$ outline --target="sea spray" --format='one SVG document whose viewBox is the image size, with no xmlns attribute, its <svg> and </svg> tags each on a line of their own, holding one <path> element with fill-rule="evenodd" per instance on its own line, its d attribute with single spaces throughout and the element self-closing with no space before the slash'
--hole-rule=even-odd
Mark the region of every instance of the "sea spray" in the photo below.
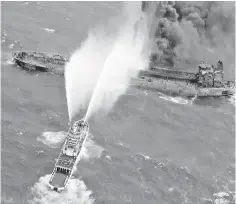
<svg viewBox="0 0 236 204">
<path fill-rule="evenodd" d="M 88 107 L 87 113 L 85 117 L 87 121 L 91 116 L 91 115 L 99 110 L 103 110 L 103 114 L 110 109 L 119 97 L 121 95 L 125 92 L 129 85 L 130 80 L 132 77 L 136 77 L 139 71 L 146 68 L 148 64 L 148 58 L 149 54 L 148 49 L 148 45 L 149 29 L 146 16 L 142 16 L 139 4 L 136 4 L 136 8 L 133 4 L 128 4 L 125 11 L 129 14 L 126 23 L 121 28 L 118 36 L 115 40 L 114 46 L 111 52 L 107 57 L 102 71 L 97 84 L 94 90 L 90 103 Z M 126 9 L 131 5 L 133 9 Z M 130 10 L 134 10 L 134 12 L 130 12 Z"/>
<path fill-rule="evenodd" d="M 141 2 L 126 2 L 124 5 L 123 16 L 125 16 L 119 26 L 118 32 L 109 34 L 104 31 L 106 29 L 99 29 L 94 32 L 90 32 L 88 37 L 79 49 L 72 56 L 66 66 L 65 71 L 66 91 L 69 117 L 70 121 L 78 114 L 86 115 L 85 119 L 88 120 L 92 115 L 98 111 L 105 113 L 111 108 L 121 94 L 125 92 L 128 87 L 131 77 L 135 77 L 140 69 L 144 69 L 147 64 L 148 55 L 147 51 L 148 39 L 148 24 L 144 21 L 146 20 L 141 11 Z M 81 113 L 87 109 L 87 113 Z"/>
<path fill-rule="evenodd" d="M 62 144 L 63 143 L 67 133 L 63 131 L 56 132 L 46 131 L 44 132 L 38 137 L 37 136 L 37 141 L 38 141 L 44 144 L 53 148 L 59 148 Z"/>
<path fill-rule="evenodd" d="M 153 14 L 152 38 L 155 37 L 154 44 L 156 48 L 153 54 L 155 54 L 153 60 L 156 64 L 160 63 L 172 66 L 175 64 L 177 68 L 180 67 L 186 66 L 186 68 L 191 69 L 190 63 L 194 63 L 193 67 L 202 60 L 207 59 L 208 63 L 212 64 L 216 64 L 219 59 L 223 61 L 225 69 L 224 68 L 225 75 L 232 79 L 235 71 L 235 2 L 209 2 L 205 1 L 199 2 L 193 1 L 189 2 L 183 1 L 145 1 L 143 4 L 143 12 Z"/>
<path fill-rule="evenodd" d="M 120 95 L 124 93 L 128 87 L 131 77 L 135 77 L 138 73 L 138 71 L 145 68 L 146 62 L 142 52 L 144 44 L 143 45 L 144 40 L 137 34 L 135 35 L 134 26 L 126 30 L 126 35 L 121 34 L 114 44 L 114 48 L 108 56 L 105 62 L 104 67 L 98 80 L 98 82 L 94 90 L 91 100 L 89 104 L 87 113 L 85 118 L 88 120 L 92 114 L 101 109 L 104 113 L 110 109 L 116 101 Z"/>
<path fill-rule="evenodd" d="M 69 61 L 66 65 L 65 70 L 65 78 L 66 94 L 68 110 L 69 118 L 70 121 L 80 112 L 87 109 L 94 88 L 96 84 L 98 78 L 101 71 L 106 57 L 109 52 L 109 47 L 110 47 L 109 43 L 110 41 L 108 36 L 105 37 L 105 34 L 99 30 L 95 32 L 91 32 L 78 50 L 73 53 Z"/>
</svg>

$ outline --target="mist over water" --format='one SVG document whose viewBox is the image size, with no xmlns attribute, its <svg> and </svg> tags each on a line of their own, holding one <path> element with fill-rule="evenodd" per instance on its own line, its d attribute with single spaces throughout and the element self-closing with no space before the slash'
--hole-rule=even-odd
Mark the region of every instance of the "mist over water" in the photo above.
<svg viewBox="0 0 236 204">
<path fill-rule="evenodd" d="M 128 88 L 130 79 L 138 74 L 139 70 L 144 69 L 148 63 L 148 39 L 149 31 L 147 22 L 148 18 L 141 12 L 141 2 L 130 2 L 124 4 L 124 8 L 122 14 L 122 18 L 117 18 L 116 22 L 119 29 L 112 32 L 104 27 L 97 28 L 97 29 L 90 32 L 87 39 L 83 43 L 81 47 L 71 56 L 70 60 L 66 66 L 65 71 L 66 91 L 69 116 L 70 121 L 78 114 L 86 115 L 85 117 L 86 121 L 99 111 L 100 114 L 105 114 L 110 110 L 116 101 L 126 90 Z"/>
<path fill-rule="evenodd" d="M 87 40 L 81 45 L 80 49 L 74 52 L 71 57 L 65 68 L 66 95 L 69 117 L 70 120 L 79 112 L 86 109 L 90 100 L 93 90 L 96 84 L 97 79 L 102 68 L 104 59 L 108 53 L 109 45 L 106 46 L 106 44 L 103 38 L 101 33 L 90 33 Z"/>
</svg>

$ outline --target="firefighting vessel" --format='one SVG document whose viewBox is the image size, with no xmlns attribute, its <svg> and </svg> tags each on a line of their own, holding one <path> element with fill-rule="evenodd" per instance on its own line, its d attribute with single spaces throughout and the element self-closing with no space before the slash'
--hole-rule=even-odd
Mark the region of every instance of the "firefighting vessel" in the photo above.
<svg viewBox="0 0 236 204">
<path fill-rule="evenodd" d="M 81 156 L 82 149 L 89 132 L 89 127 L 88 123 L 84 120 L 80 120 L 75 122 L 74 122 L 72 126 L 69 128 L 64 144 L 62 148 L 59 156 L 57 160 L 50 178 L 49 183 L 50 188 L 58 192 L 62 192 L 66 187 L 76 167 L 76 165 L 79 160 Z"/>
</svg>

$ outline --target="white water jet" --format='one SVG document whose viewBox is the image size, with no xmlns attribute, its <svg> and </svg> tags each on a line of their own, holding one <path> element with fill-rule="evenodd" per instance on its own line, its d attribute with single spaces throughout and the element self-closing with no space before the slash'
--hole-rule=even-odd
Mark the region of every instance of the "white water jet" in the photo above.
<svg viewBox="0 0 236 204">
<path fill-rule="evenodd" d="M 104 35 L 99 30 L 95 33 L 90 33 L 87 40 L 83 43 L 79 49 L 73 53 L 68 63 L 66 64 L 65 71 L 66 94 L 68 110 L 69 118 L 70 121 L 80 112 L 87 109 L 93 90 L 95 86 L 103 65 L 106 56 L 108 52 L 109 47 L 106 43 L 103 37 Z"/>
<path fill-rule="evenodd" d="M 142 53 L 144 45 L 144 40 L 137 35 L 134 38 L 135 34 L 134 27 L 127 29 L 127 35 L 120 35 L 116 41 L 113 49 L 106 59 L 104 66 L 93 93 L 91 100 L 89 104 L 87 113 L 85 118 L 88 119 L 97 111 L 101 109 L 106 112 L 110 109 L 119 97 L 121 95 L 125 92 L 129 85 L 130 79 L 138 74 L 138 71 L 145 68 L 145 60 Z"/>
<path fill-rule="evenodd" d="M 93 116 L 96 112 L 107 113 L 120 96 L 125 92 L 129 85 L 130 79 L 138 74 L 139 70 L 144 69 L 148 61 L 148 55 L 147 50 L 149 29 L 146 20 L 141 11 L 141 2 L 126 2 L 124 6 L 124 18 L 120 24 L 119 27 L 118 33 L 107 34 L 104 30 L 106 28 L 96 30 L 96 32 L 91 32 L 86 40 L 79 49 L 72 56 L 66 66 L 65 71 L 66 91 L 69 116 L 70 122 L 78 113 L 85 115 L 85 120 L 87 120 Z"/>
</svg>

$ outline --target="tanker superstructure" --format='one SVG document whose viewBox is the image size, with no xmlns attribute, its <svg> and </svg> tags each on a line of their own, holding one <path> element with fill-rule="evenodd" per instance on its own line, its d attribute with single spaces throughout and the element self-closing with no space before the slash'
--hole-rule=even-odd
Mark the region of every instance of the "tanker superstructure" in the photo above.
<svg viewBox="0 0 236 204">
<path fill-rule="evenodd" d="M 217 97 L 226 96 L 230 96 L 235 94 L 235 82 L 231 81 L 224 80 L 223 62 L 219 60 L 217 66 L 211 65 L 203 61 L 199 64 L 197 73 L 193 73 L 182 71 L 170 69 L 161 68 L 156 66 L 150 65 L 149 70 L 142 70 L 139 76 L 135 80 L 133 84 L 137 84 L 137 86 L 147 89 L 152 89 L 175 96 L 198 97 L 209 97 L 213 96 Z"/>
<path fill-rule="evenodd" d="M 59 192 L 63 191 L 66 187 L 76 167 L 77 162 L 78 162 L 81 157 L 82 149 L 89 132 L 89 126 L 87 122 L 83 120 L 79 120 L 79 121 L 74 122 L 72 126 L 69 129 L 64 144 L 62 148 L 59 156 L 57 160 L 49 182 L 49 186 L 54 190 L 58 192 Z"/>
</svg>

